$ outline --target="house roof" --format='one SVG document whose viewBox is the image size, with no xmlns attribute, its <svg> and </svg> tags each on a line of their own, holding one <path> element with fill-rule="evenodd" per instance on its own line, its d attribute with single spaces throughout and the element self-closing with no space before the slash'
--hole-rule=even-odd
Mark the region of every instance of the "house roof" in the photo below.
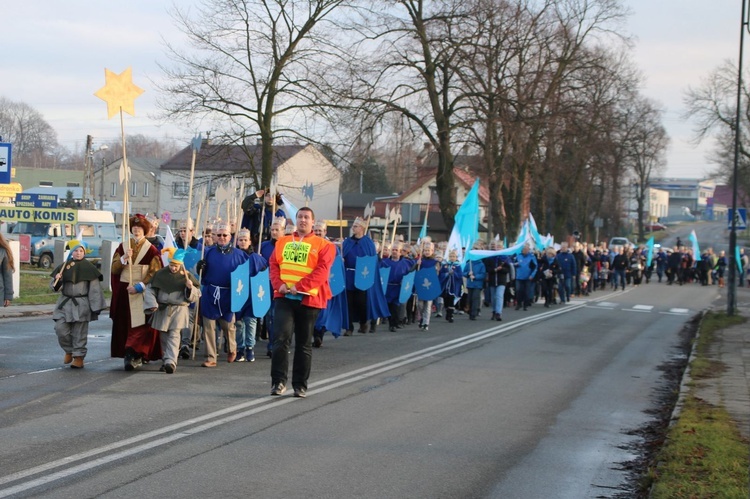
<svg viewBox="0 0 750 499">
<path fill-rule="evenodd" d="M 482 177 L 474 172 L 459 168 L 454 168 L 453 172 L 456 181 L 462 185 L 469 191 L 474 183 L 476 178 L 480 178 L 479 193 L 480 204 L 488 205 L 490 199 L 489 190 L 485 183 L 482 183 Z M 427 184 L 434 183 L 437 172 L 437 168 L 430 168 L 428 169 L 423 169 L 419 176 L 409 189 L 405 190 L 397 199 L 402 200 L 422 188 Z"/>
<path fill-rule="evenodd" d="M 716 185 L 713 197 L 714 204 L 722 204 L 728 207 L 732 207 L 733 189 L 732 185 Z M 750 197 L 740 189 L 738 191 L 737 202 L 739 206 L 748 206 L 750 203 Z"/>
<path fill-rule="evenodd" d="M 383 199 L 390 199 L 398 197 L 389 193 L 385 194 L 381 193 L 342 193 L 342 202 L 345 208 L 363 208 L 375 201 Z"/>
<path fill-rule="evenodd" d="M 222 171 L 227 172 L 251 170 L 255 168 L 260 169 L 262 149 L 260 145 L 241 145 L 207 144 L 205 140 L 196 156 L 196 163 L 201 171 Z M 187 146 L 161 165 L 161 169 L 175 171 L 190 169 L 192 161 L 192 147 Z M 307 145 L 275 145 L 273 149 L 273 169 L 284 163 L 307 147 Z"/>
<path fill-rule="evenodd" d="M 157 174 L 159 173 L 160 167 L 163 160 L 144 157 L 128 157 L 128 165 L 132 171 L 132 169 L 143 171 L 153 172 Z M 116 163 L 119 164 L 122 160 L 121 156 L 103 167 L 106 169 Z M 97 174 L 101 171 L 102 167 L 100 164 L 99 167 L 94 169 L 94 173 Z"/>
</svg>

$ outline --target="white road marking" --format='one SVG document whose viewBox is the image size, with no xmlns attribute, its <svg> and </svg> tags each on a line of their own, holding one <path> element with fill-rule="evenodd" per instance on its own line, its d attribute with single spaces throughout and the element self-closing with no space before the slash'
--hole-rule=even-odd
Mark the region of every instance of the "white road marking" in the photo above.
<svg viewBox="0 0 750 499">
<path fill-rule="evenodd" d="M 0 478 L 0 486 L 37 475 L 44 474 L 37 478 L 0 490 L 0 498 L 11 496 L 52 482 L 70 477 L 141 452 L 154 449 L 193 435 L 295 401 L 292 396 L 280 397 L 268 396 L 236 405 L 173 424 L 159 429 L 63 458 L 5 476 Z M 462 338 L 458 338 L 430 347 L 316 382 L 310 383 L 309 396 L 321 393 L 354 383 L 415 362 L 514 330 L 523 326 L 582 308 L 584 304 L 571 304 L 569 306 L 489 328 Z M 75 466 L 71 463 L 91 459 Z M 95 455 L 110 453 L 92 460 Z M 62 467 L 60 471 L 49 473 L 54 469 Z"/>
</svg>

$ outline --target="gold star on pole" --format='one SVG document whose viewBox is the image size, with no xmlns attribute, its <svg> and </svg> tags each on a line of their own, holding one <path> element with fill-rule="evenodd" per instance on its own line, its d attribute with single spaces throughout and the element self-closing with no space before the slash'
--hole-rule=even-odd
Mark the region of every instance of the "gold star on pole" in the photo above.
<svg viewBox="0 0 750 499">
<path fill-rule="evenodd" d="M 119 75 L 105 68 L 105 86 L 98 90 L 94 95 L 107 102 L 108 110 L 108 119 L 110 119 L 121 110 L 126 112 L 132 116 L 135 116 L 134 107 L 134 100 L 145 91 L 132 82 L 132 68 L 128 68 Z"/>
</svg>

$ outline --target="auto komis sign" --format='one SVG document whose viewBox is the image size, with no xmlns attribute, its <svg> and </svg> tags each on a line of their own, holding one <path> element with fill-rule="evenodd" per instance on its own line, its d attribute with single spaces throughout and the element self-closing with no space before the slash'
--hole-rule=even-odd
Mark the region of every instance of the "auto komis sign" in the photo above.
<svg viewBox="0 0 750 499">
<path fill-rule="evenodd" d="M 5 207 L 0 207 L 0 220 L 6 221 L 27 222 L 69 223 L 74 225 L 77 221 L 77 211 L 72 209 L 27 208 Z"/>
</svg>

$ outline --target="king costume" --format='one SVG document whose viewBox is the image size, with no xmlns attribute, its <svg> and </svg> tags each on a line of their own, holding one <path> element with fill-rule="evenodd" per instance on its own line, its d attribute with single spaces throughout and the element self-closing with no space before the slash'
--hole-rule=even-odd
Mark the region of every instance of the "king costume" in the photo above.
<svg viewBox="0 0 750 499">
<path fill-rule="evenodd" d="M 144 311 L 142 292 L 162 265 L 161 254 L 144 236 L 137 240 L 129 239 L 129 246 L 133 251 L 133 264 L 123 263 L 123 257 L 126 253 L 123 244 L 119 245 L 113 257 L 111 272 L 112 297 L 110 307 L 110 316 L 113 320 L 111 346 L 111 356 L 125 359 L 125 370 L 131 370 L 139 367 L 143 360 L 151 361 L 161 359 L 162 355 L 159 340 L 158 332 L 147 323 Z M 131 229 L 135 224 L 143 227 L 148 223 L 142 215 L 136 215 L 131 221 Z M 130 294 L 127 289 L 131 284 L 139 289 L 138 293 Z"/>
</svg>

